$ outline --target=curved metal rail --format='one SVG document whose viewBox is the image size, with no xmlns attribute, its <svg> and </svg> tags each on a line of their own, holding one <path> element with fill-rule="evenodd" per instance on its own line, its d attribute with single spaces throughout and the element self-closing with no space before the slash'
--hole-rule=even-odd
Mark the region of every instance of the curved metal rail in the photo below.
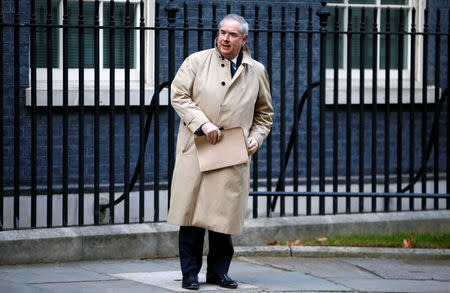
<svg viewBox="0 0 450 293">
<path fill-rule="evenodd" d="M 448 87 L 441 95 L 439 102 L 439 111 L 435 115 L 429 140 L 428 141 L 426 151 L 426 158 L 424 162 L 415 175 L 412 184 L 413 185 L 423 176 L 425 171 L 426 165 L 430 157 L 433 146 L 434 139 L 437 134 L 437 123 L 439 122 L 439 118 L 444 102 L 448 95 Z M 286 170 L 290 156 L 294 141 L 294 126 L 292 129 L 286 153 L 284 165 L 284 170 Z M 310 96 L 306 90 L 299 104 L 299 115 L 296 120 L 294 117 L 294 123 L 298 123 L 304 104 L 306 100 Z M 277 203 L 278 195 L 275 195 L 272 201 L 271 206 L 271 210 L 274 211 Z M 396 192 L 400 193 L 404 193 L 411 188 L 411 184 L 409 184 Z M 280 177 L 279 176 L 275 192 L 280 192 L 282 188 Z M 319 85 L 319 83 L 317 82 L 313 84 L 311 89 Z"/>
<path fill-rule="evenodd" d="M 144 149 L 146 148 L 150 131 L 151 122 L 153 115 L 155 107 L 156 101 L 156 94 L 159 94 L 165 88 L 169 86 L 170 82 L 165 82 L 159 85 L 159 86 L 152 96 L 152 100 L 147 111 L 147 115 L 145 125 L 145 142 Z M 136 164 L 133 176 L 129 183 L 129 189 L 130 193 L 133 189 L 140 173 L 140 163 L 142 158 L 139 156 L 138 160 Z M 126 198 L 126 194 L 124 192 L 122 195 L 111 203 L 100 205 L 100 210 L 103 211 L 107 208 L 111 206 L 115 206 L 121 202 Z M 129 197 L 129 192 L 128 195 Z"/>
</svg>

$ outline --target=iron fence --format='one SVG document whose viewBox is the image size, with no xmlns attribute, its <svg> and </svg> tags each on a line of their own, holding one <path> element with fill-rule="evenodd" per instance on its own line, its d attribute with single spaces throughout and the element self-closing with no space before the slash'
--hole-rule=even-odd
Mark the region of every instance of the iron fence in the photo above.
<svg viewBox="0 0 450 293">
<path fill-rule="evenodd" d="M 253 217 L 290 216 L 318 214 L 436 209 L 449 209 L 450 173 L 448 79 L 449 33 L 441 31 L 441 12 L 437 10 L 435 28 L 431 29 L 427 10 L 422 31 L 416 25 L 416 11 L 399 8 L 400 21 L 397 28 L 390 23 L 391 8 L 387 8 L 387 21 L 382 31 L 377 20 L 377 10 L 373 10 L 372 23 L 366 22 L 366 8 L 358 10 L 361 15 L 359 26 L 352 26 L 352 7 L 348 8 L 347 29 L 339 21 L 340 8 L 327 8 L 325 2 L 306 9 L 303 3 L 282 7 L 268 5 L 252 7 L 218 3 L 199 4 L 185 3 L 179 8 L 175 2 L 155 3 L 153 19 L 148 12 L 146 1 L 118 3 L 109 0 L 109 14 L 105 14 L 105 2 L 78 1 L 77 23 L 70 23 L 69 1 L 31 1 L 29 15 L 23 16 L 16 0 L 12 15 L 0 12 L 0 60 L 9 60 L 0 67 L 0 166 L 0 229 L 18 229 L 24 227 L 81 226 L 90 224 L 164 221 L 170 199 L 171 174 L 175 160 L 175 125 L 178 120 L 172 108 L 164 103 L 163 93 L 170 97 L 170 83 L 181 61 L 191 53 L 212 46 L 217 33 L 218 20 L 232 11 L 248 18 L 251 26 L 249 42 L 253 57 L 265 64 L 270 80 L 276 114 L 273 131 L 253 159 L 251 168 L 252 186 L 250 203 Z M 409 102 L 401 100 L 406 94 L 403 74 L 405 67 L 409 72 Z M 45 2 L 45 22 L 38 22 L 36 6 Z M 77 76 L 71 75 L 74 43 L 77 51 Z M 353 46 L 358 39 L 359 64 L 355 68 Z M 417 80 L 421 81 L 421 102 L 416 101 Z M 124 19 L 118 19 L 114 7 L 124 9 Z M 410 13 L 411 25 L 404 27 L 404 13 Z M 62 16 L 54 15 L 54 2 L 62 8 Z M 61 105 L 54 99 L 59 89 L 63 92 Z M 397 75 L 396 89 L 391 86 L 392 72 Z M 359 102 L 352 102 L 352 91 L 357 91 Z M 390 99 L 393 92 L 397 92 L 397 101 L 393 104 Z M 397 52 L 395 66 L 391 66 L 393 51 Z M 380 68 L 380 52 L 384 57 L 384 70 Z M 133 88 L 136 92 L 137 102 L 131 103 Z M 38 63 L 39 56 L 46 56 L 44 65 Z M 86 101 L 92 87 L 92 104 Z M 352 76 L 352 68 L 358 71 L 358 78 Z M 77 103 L 71 101 L 72 93 L 76 93 Z M 328 22 L 331 10 L 335 23 Z M 53 64 L 59 58 L 63 59 L 60 66 Z M 367 89 L 373 99 L 367 102 Z M 379 84 L 383 72 L 384 86 Z M 46 99 L 38 100 L 42 91 Z M 123 93 L 123 104 L 117 102 Z M 76 41 L 68 42 L 75 33 Z M 107 82 L 102 76 L 106 68 Z M 104 64 L 107 54 L 110 65 Z M 434 90 L 433 100 L 428 92 Z M 24 101 L 28 93 L 29 105 Z M 8 83 L 11 74 L 14 82 Z"/>
</svg>

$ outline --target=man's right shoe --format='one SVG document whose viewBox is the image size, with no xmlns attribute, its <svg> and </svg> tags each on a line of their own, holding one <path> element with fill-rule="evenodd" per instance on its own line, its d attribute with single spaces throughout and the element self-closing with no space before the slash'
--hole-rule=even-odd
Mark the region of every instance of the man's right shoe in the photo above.
<svg viewBox="0 0 450 293">
<path fill-rule="evenodd" d="M 207 273 L 206 278 L 206 283 L 218 285 L 221 287 L 231 289 L 236 289 L 238 286 L 237 282 L 228 277 L 228 275 L 224 273 Z"/>
<path fill-rule="evenodd" d="M 186 289 L 197 290 L 199 289 L 199 285 L 198 278 L 197 274 L 191 273 L 185 273 L 187 274 L 183 274 L 182 283 L 182 288 Z"/>
</svg>

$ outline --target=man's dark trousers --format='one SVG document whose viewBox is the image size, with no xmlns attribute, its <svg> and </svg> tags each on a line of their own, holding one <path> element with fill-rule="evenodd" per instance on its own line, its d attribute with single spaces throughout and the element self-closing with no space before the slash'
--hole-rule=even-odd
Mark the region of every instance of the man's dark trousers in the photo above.
<svg viewBox="0 0 450 293">
<path fill-rule="evenodd" d="M 198 274 L 202 265 L 202 257 L 205 229 L 199 227 L 187 226 L 181 226 L 179 233 L 179 248 L 181 268 L 183 275 L 192 272 Z M 208 230 L 209 246 L 209 251 L 207 257 L 207 273 L 223 273 L 227 274 L 234 251 L 232 243 L 231 235 L 216 232 Z"/>
</svg>

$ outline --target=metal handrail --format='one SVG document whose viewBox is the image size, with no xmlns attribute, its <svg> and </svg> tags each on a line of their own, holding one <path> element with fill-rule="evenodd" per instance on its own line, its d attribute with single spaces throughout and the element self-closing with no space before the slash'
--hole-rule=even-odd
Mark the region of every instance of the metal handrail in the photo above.
<svg viewBox="0 0 450 293">
<path fill-rule="evenodd" d="M 146 148 L 150 131 L 151 122 L 156 104 L 156 95 L 159 95 L 162 90 L 170 85 L 170 82 L 167 81 L 159 85 L 157 89 L 154 93 L 150 104 L 147 111 L 147 115 L 145 125 L 145 142 L 144 149 Z M 141 172 L 140 167 L 140 163 L 142 159 L 140 155 L 137 160 L 133 176 L 129 183 L 129 191 L 130 193 L 133 189 L 140 173 Z M 106 208 L 117 205 L 125 199 L 129 194 L 123 193 L 120 197 L 116 199 L 111 203 L 100 205 L 100 211 L 104 211 Z"/>
<path fill-rule="evenodd" d="M 425 168 L 428 161 L 430 157 L 433 146 L 433 141 L 437 133 L 437 123 L 439 122 L 439 118 L 445 99 L 448 95 L 448 88 L 446 88 L 442 94 L 439 100 L 439 111 L 435 115 L 431 131 L 426 150 L 426 158 L 414 177 L 412 184 L 414 186 L 417 182 L 424 174 Z M 287 149 L 283 168 L 286 170 L 290 155 L 294 142 L 294 125 L 292 129 Z M 271 204 L 271 208 L 272 212 L 274 211 L 276 206 L 277 200 L 279 195 L 275 193 L 282 191 L 282 183 L 280 177 L 280 175 L 277 183 L 275 192 L 273 194 L 275 195 L 273 199 Z M 308 90 L 306 90 L 303 95 L 301 100 L 298 106 L 299 108 L 299 115 L 296 120 L 294 116 L 294 123 L 298 123 L 306 99 L 312 95 L 308 95 Z M 404 193 L 411 188 L 411 183 L 396 192 L 400 193 Z M 311 90 L 319 85 L 319 82 L 315 82 L 311 88 Z"/>
<path fill-rule="evenodd" d="M 439 101 L 439 110 L 437 113 L 437 117 L 435 113 L 435 115 L 431 131 L 426 150 L 426 158 L 424 162 L 420 168 L 417 172 L 416 175 L 413 180 L 412 185 L 414 186 L 417 181 L 424 175 L 425 167 L 427 166 L 425 166 L 428 161 L 430 157 L 431 151 L 433 147 L 433 141 L 435 137 L 437 134 L 437 125 L 439 121 L 439 117 L 446 97 L 448 97 L 448 89 L 447 87 L 441 95 L 441 97 Z M 407 191 L 411 187 L 411 183 L 407 185 L 407 186 L 397 192 L 403 193 Z"/>
<path fill-rule="evenodd" d="M 311 96 L 310 91 L 316 87 L 320 85 L 320 82 L 314 82 L 311 86 L 310 90 L 307 89 L 303 94 L 298 106 L 298 117 L 294 117 L 294 123 L 298 123 L 299 120 L 305 103 L 307 98 Z M 284 164 L 283 168 L 286 170 L 287 166 L 290 156 L 292 148 L 294 144 L 294 134 L 295 136 L 294 129 L 295 129 L 294 125 L 293 125 L 289 140 L 288 145 L 286 152 Z M 282 182 L 280 177 L 279 177 L 277 182 L 276 189 L 277 192 L 282 190 Z M 278 196 L 276 195 L 273 199 L 271 207 L 272 211 L 274 211 L 276 204 L 276 203 Z"/>
</svg>

